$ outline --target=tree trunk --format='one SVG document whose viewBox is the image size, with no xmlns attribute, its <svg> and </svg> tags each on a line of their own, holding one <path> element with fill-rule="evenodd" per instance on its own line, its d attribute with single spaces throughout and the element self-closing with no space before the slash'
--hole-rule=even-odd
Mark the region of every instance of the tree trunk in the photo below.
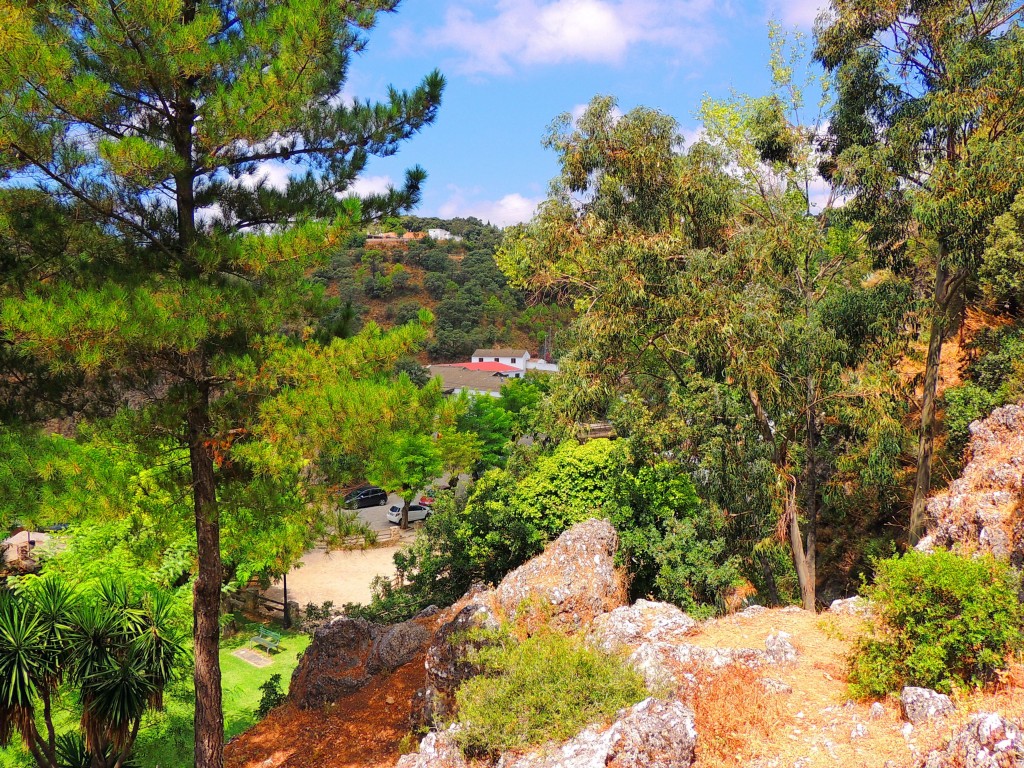
<svg viewBox="0 0 1024 768">
<path fill-rule="evenodd" d="M 804 552 L 806 579 L 800 583 L 803 605 L 806 610 L 814 611 L 816 607 L 816 532 L 818 512 L 817 499 L 816 432 L 816 409 L 814 405 L 816 397 L 816 384 L 812 374 L 807 374 L 806 394 L 807 402 L 805 450 L 806 455 L 805 480 L 804 485 L 806 517 L 806 540 Z"/>
<path fill-rule="evenodd" d="M 404 530 L 408 529 L 409 524 L 408 515 L 410 503 L 409 501 L 403 498 L 403 504 L 401 514 L 401 521 L 400 528 Z"/>
<path fill-rule="evenodd" d="M 194 653 L 195 713 L 195 768 L 223 768 L 223 734 L 224 734 L 219 656 L 219 625 L 222 570 L 219 537 L 219 526 L 213 458 L 209 438 L 209 390 L 203 388 L 188 415 L 189 448 L 197 540 L 198 573 L 194 587 Z"/>
<path fill-rule="evenodd" d="M 798 519 L 795 508 L 790 514 L 789 525 L 789 532 L 791 552 L 801 592 L 801 601 L 804 608 L 813 611 L 815 606 L 815 591 L 814 584 L 815 580 L 814 565 L 813 561 L 809 563 L 805 553 Z"/>
<path fill-rule="evenodd" d="M 770 607 L 778 606 L 781 602 L 779 596 L 776 582 L 771 567 L 771 563 L 769 559 L 763 555 L 757 554 L 755 558 L 761 569 L 767 593 L 767 601 Z"/>
<path fill-rule="evenodd" d="M 48 758 L 52 761 L 53 765 L 57 765 L 56 748 L 56 742 L 55 729 L 53 724 L 52 709 L 52 698 L 50 689 L 44 684 L 40 693 L 43 703 L 43 717 L 47 733 L 47 737 L 45 745 L 45 751 Z"/>
<path fill-rule="evenodd" d="M 197 575 L 194 585 L 193 616 L 195 708 L 194 717 L 195 745 L 195 768 L 222 768 L 224 735 L 219 648 L 220 595 L 223 576 L 219 537 L 219 513 L 217 505 L 213 452 L 210 443 L 210 389 L 207 380 L 207 364 L 202 352 L 195 352 L 187 362 L 185 379 L 193 381 L 195 398 L 187 415 L 187 431 L 197 543 Z M 195 215 L 195 166 L 193 132 L 196 116 L 196 107 L 192 99 L 194 81 L 183 76 L 176 87 L 174 107 L 175 114 L 174 149 L 185 167 L 175 175 L 175 191 L 178 242 L 183 274 L 197 277 L 202 272 L 195 250 L 197 238 Z M 182 7 L 182 22 L 189 25 L 196 17 L 196 0 L 185 0 Z"/>
<path fill-rule="evenodd" d="M 916 546 L 924 530 L 927 498 L 930 490 L 932 464 L 934 445 L 935 403 L 942 347 L 948 329 L 950 305 L 957 292 L 950 287 L 963 280 L 960 274 L 951 280 L 945 263 L 948 253 L 945 245 L 940 245 L 934 293 L 934 303 L 926 365 L 921 411 L 917 473 L 908 534 L 909 546 Z"/>
</svg>

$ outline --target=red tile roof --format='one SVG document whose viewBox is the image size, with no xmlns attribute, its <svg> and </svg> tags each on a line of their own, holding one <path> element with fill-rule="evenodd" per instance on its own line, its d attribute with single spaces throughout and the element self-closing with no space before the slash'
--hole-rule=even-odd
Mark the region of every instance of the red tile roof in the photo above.
<svg viewBox="0 0 1024 768">
<path fill-rule="evenodd" d="M 498 362 L 470 362 L 468 363 L 461 363 L 445 364 L 444 367 L 456 367 L 473 371 L 481 371 L 502 373 L 515 372 L 519 372 L 523 369 L 515 366 Z"/>
</svg>

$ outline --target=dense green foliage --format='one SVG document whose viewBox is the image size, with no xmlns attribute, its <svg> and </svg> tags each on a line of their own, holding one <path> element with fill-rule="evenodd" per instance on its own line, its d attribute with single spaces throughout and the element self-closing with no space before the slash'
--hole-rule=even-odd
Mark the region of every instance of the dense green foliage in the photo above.
<svg viewBox="0 0 1024 768">
<path fill-rule="evenodd" d="M 256 718 L 261 719 L 265 717 L 275 708 L 283 703 L 286 698 L 286 694 L 282 691 L 281 684 L 281 675 L 276 673 L 258 687 L 261 692 L 260 702 L 255 711 Z"/>
<path fill-rule="evenodd" d="M 462 684 L 456 693 L 459 727 L 455 738 L 469 756 L 493 756 L 507 750 L 522 749 L 551 741 L 560 742 L 576 734 L 587 725 L 610 720 L 617 711 L 640 701 L 648 695 L 642 677 L 621 658 L 590 647 L 582 637 L 547 631 L 520 639 L 504 628 L 471 655 L 471 661 L 481 667 L 481 673 Z"/>
<path fill-rule="evenodd" d="M 767 605 L 800 600 L 806 609 L 848 593 L 876 558 L 920 534 L 936 434 L 945 475 L 957 471 L 973 420 L 1024 397 L 1024 39 L 1021 4 L 1008 0 L 930 3 L 835 0 L 817 30 L 814 71 L 796 55 L 805 44 L 771 29 L 771 92 L 701 104 L 702 135 L 687 145 L 674 118 L 642 106 L 621 115 L 611 97 L 596 97 L 582 114 L 557 117 L 545 141 L 560 168 L 534 221 L 505 231 L 478 220 L 408 217 L 426 174 L 414 167 L 401 186 L 360 200 L 346 193 L 371 156 L 387 156 L 436 118 L 445 81 L 436 73 L 377 104 L 339 96 L 379 14 L 395 10 L 396 0 L 263 2 L 0 0 L 0 529 L 60 527 L 63 549 L 0 601 L 0 738 L 21 733 L 38 764 L 115 762 L 131 753 L 143 716 L 173 723 L 199 768 L 219 768 L 221 757 L 221 592 L 286 573 L 310 545 L 368 531 L 356 516 L 337 512 L 333 491 L 370 480 L 406 500 L 445 474 L 453 479 L 413 544 L 395 555 L 404 588 L 379 581 L 374 601 L 349 613 L 391 620 L 458 599 L 475 581 L 495 583 L 581 519 L 604 517 L 615 525 L 632 596 L 668 600 L 701 617 L 723 610 L 728 596 L 747 579 Z M 877 565 L 878 629 L 861 644 L 850 676 L 857 695 L 881 695 L 909 682 L 945 688 L 988 681 L 1021 642 L 1013 574 L 989 560 L 913 553 Z M 560 636 L 537 636 L 519 648 L 505 635 L 480 657 L 488 676 L 465 689 L 470 753 L 530 743 L 555 721 L 568 730 L 637 693 L 610 661 Z M 419 361 L 464 361 L 473 349 L 502 343 L 560 358 L 561 375 L 509 381 L 498 398 L 446 398 Z M 943 342 L 970 316 L 962 383 L 940 391 Z M 172 680 L 185 646 L 176 631 L 193 611 L 194 684 Z M 258 678 L 243 676 L 229 733 L 252 721 Z M 66 692 L 82 728 L 49 727 L 52 698 Z M 456 239 L 370 237 L 445 229 Z M 608 421 L 619 438 L 587 440 L 594 422 Z M 153 716 L 166 689 L 177 714 Z"/>
<path fill-rule="evenodd" d="M 1021 577 L 1006 564 L 995 561 L 991 556 L 967 557 L 940 550 L 928 555 L 912 550 L 901 556 L 877 562 L 875 582 L 863 592 L 872 601 L 876 625 L 860 642 L 850 666 L 850 690 L 858 697 L 882 697 L 909 685 L 927 687 L 947 693 L 959 685 L 978 685 L 992 680 L 1014 652 L 1024 647 L 1024 611 L 1017 597 Z"/>
<path fill-rule="evenodd" d="M 773 62 L 777 96 L 705 103 L 702 113 L 706 134 L 701 141 L 681 150 L 676 123 L 668 116 L 640 107 L 617 120 L 612 99 L 596 98 L 579 121 L 563 115 L 553 126 L 547 143 L 559 154 L 562 170 L 537 220 L 508 234 L 498 258 L 514 284 L 565 295 L 582 307 L 551 408 L 562 424 L 610 417 L 650 466 L 666 451 L 685 459 L 699 495 L 718 511 L 747 578 L 763 587 L 769 602 L 781 600 L 791 572 L 779 555 L 779 538 L 787 543 L 805 607 L 813 608 L 817 599 L 817 557 L 823 546 L 839 550 L 877 535 L 874 529 L 899 501 L 893 488 L 905 445 L 904 406 L 892 364 L 898 358 L 909 283 L 890 273 L 875 271 L 860 228 L 840 223 L 829 208 L 813 216 L 807 192 L 816 156 L 811 129 L 793 122 L 803 103 L 793 70 L 778 48 Z M 848 529 L 828 541 L 820 537 L 835 527 Z M 769 143 L 773 153 L 788 148 L 785 158 L 761 154 Z"/>
<path fill-rule="evenodd" d="M 49 200 L 40 210 L 75 222 L 75 250 L 11 214 L 2 217 L 4 265 L 12 261 L 7 242 L 27 245 L 12 262 L 19 279 L 4 278 L 0 314 L 5 360 L 24 360 L 54 377 L 92 385 L 84 397 L 118 412 L 119 440 L 133 443 L 161 473 L 160 482 L 191 502 L 168 512 L 187 511 L 195 528 L 194 615 L 196 766 L 214 768 L 222 764 L 223 729 L 217 646 L 220 596 L 225 580 L 221 549 L 222 525 L 233 516 L 264 549 L 269 571 L 282 572 L 306 538 L 315 480 L 345 467 L 308 434 L 349 430 L 333 447 L 361 459 L 381 448 L 400 395 L 423 401 L 407 388 L 386 385 L 398 359 L 410 354 L 426 333 L 409 325 L 387 338 L 369 323 L 360 335 L 341 341 L 334 330 L 316 343 L 308 339 L 317 320 L 337 308 L 310 277 L 337 243 L 376 216 L 393 215 L 417 203 L 425 171 L 412 167 L 401 187 L 361 199 L 345 194 L 372 155 L 386 156 L 435 119 L 445 82 L 435 71 L 409 92 L 391 88 L 382 103 L 337 98 L 378 14 L 394 10 L 397 2 L 297 0 L 286 5 L 168 0 L 120 5 L 95 0 L 0 4 L 4 32 L 0 47 L 0 172 L 9 187 L 38 190 Z M 264 162 L 284 168 L 287 182 L 275 189 L 261 172 Z M 66 269 L 31 269 L 54 261 L 54 252 L 71 262 Z"/>
<path fill-rule="evenodd" d="M 569 440 L 548 453 L 517 452 L 507 467 L 488 470 L 472 487 L 467 498 L 445 493 L 435 501 L 434 512 L 413 544 L 395 555 L 395 562 L 407 585 L 402 591 L 381 584 L 371 605 L 357 611 L 363 616 L 385 618 L 407 617 L 431 604 L 444 605 L 454 602 L 476 581 L 494 583 L 543 549 L 544 545 L 576 523 L 595 516 L 609 519 L 620 533 L 619 561 L 627 568 L 632 596 L 668 600 L 699 616 L 710 615 L 723 606 L 724 596 L 740 579 L 737 559 L 728 551 L 723 517 L 698 500 L 687 472 L 676 463 L 662 461 L 651 467 L 635 462 L 628 442 L 600 439 L 581 444 Z"/>
<path fill-rule="evenodd" d="M 1019 64 L 1024 51 L 1023 6 L 1015 0 L 925 3 L 882 0 L 836 0 L 816 32 L 815 57 L 836 82 L 837 98 L 822 145 L 824 156 L 820 168 L 835 190 L 851 197 L 841 215 L 844 220 L 867 222 L 866 238 L 876 264 L 913 276 L 931 288 L 922 295 L 922 340 L 928 343 L 918 425 L 917 468 L 907 534 L 912 545 L 923 533 L 926 500 L 931 487 L 939 375 L 944 339 L 957 329 L 966 308 L 984 292 L 1002 303 L 1021 286 L 1013 268 L 1020 261 L 1013 229 L 1021 210 L 1012 208 L 1024 188 L 1024 168 L 1018 160 L 1024 145 L 1024 71 Z"/>
</svg>

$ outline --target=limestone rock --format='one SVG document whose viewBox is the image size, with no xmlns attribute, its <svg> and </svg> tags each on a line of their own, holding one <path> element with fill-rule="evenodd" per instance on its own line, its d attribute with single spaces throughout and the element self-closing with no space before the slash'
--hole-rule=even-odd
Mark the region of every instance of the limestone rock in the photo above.
<svg viewBox="0 0 1024 768">
<path fill-rule="evenodd" d="M 407 663 L 425 650 L 430 640 L 430 633 L 424 627 L 412 621 L 391 626 L 379 625 L 365 620 L 341 617 L 333 620 L 317 628 L 310 644 L 292 675 L 289 697 L 302 708 L 313 708 L 332 702 L 365 686 L 376 673 L 392 671 Z"/>
<path fill-rule="evenodd" d="M 772 664 L 772 660 L 765 651 L 746 648 L 709 648 L 688 644 L 677 644 L 658 642 L 645 642 L 629 656 L 629 661 L 644 678 L 649 687 L 674 686 L 685 682 L 685 672 L 695 667 L 717 669 L 733 664 L 741 664 L 752 668 L 756 668 Z"/>
<path fill-rule="evenodd" d="M 578 524 L 563 533 L 539 555 L 506 576 L 495 590 L 494 598 L 500 611 L 510 617 L 523 605 L 536 600 L 543 609 L 552 611 L 550 623 L 556 626 L 581 627 L 602 614 L 624 605 L 626 596 L 624 586 L 614 564 L 618 541 L 617 533 L 611 524 L 603 520 L 591 519 Z"/>
<path fill-rule="evenodd" d="M 528 755 L 511 760 L 503 760 L 498 764 L 503 768 L 685 768 L 694 762 L 697 738 L 693 713 L 680 702 L 649 698 L 625 711 L 608 730 L 602 731 L 596 728 L 588 728 L 557 750 Z"/>
<path fill-rule="evenodd" d="M 870 615 L 870 605 L 865 599 L 859 596 L 854 596 L 849 598 L 833 600 L 828 609 L 830 613 L 842 615 L 865 616 Z"/>
<path fill-rule="evenodd" d="M 779 664 L 795 662 L 798 656 L 796 649 L 790 641 L 791 635 L 785 632 L 779 631 L 769 635 L 765 642 L 767 655 L 773 663 Z"/>
<path fill-rule="evenodd" d="M 292 675 L 289 696 L 302 708 L 313 708 L 331 702 L 364 686 L 369 682 L 368 662 L 373 643 L 375 624 L 361 619 L 339 618 L 317 628 L 310 644 Z"/>
<path fill-rule="evenodd" d="M 450 731 L 429 732 L 420 743 L 419 752 L 402 756 L 394 768 L 468 768 L 468 764 Z"/>
<path fill-rule="evenodd" d="M 901 691 L 900 700 L 902 712 L 906 720 L 915 725 L 933 719 L 945 716 L 954 712 L 954 707 L 950 698 L 933 690 L 925 688 L 908 686 Z"/>
<path fill-rule="evenodd" d="M 1009 405 L 997 409 L 986 419 L 970 424 L 971 436 L 966 455 L 968 461 L 960 478 L 951 483 L 947 489 L 928 500 L 927 507 L 931 523 L 928 537 L 918 547 L 925 550 L 938 546 L 956 550 L 989 552 L 999 559 L 1008 560 L 1017 567 L 1024 567 L 1024 406 Z"/>
<path fill-rule="evenodd" d="M 994 713 L 982 713 L 977 715 L 960 731 L 953 737 L 945 749 L 933 751 L 920 764 L 921 768 L 1024 768 L 1024 735 L 1018 725 Z"/>
<path fill-rule="evenodd" d="M 781 694 L 793 694 L 793 687 L 782 681 L 775 678 L 764 677 L 759 679 L 759 682 L 766 691 L 770 693 Z"/>
<path fill-rule="evenodd" d="M 626 647 L 636 647 L 645 642 L 682 642 L 687 635 L 697 628 L 697 622 L 675 606 L 667 603 L 647 601 L 640 599 L 630 606 L 622 606 L 599 616 L 593 621 L 590 634 L 598 646 L 609 652 Z"/>
<path fill-rule="evenodd" d="M 737 612 L 735 615 L 739 617 L 751 617 L 756 616 L 765 612 L 768 610 L 765 606 L 756 604 L 748 606 L 742 610 Z"/>
<path fill-rule="evenodd" d="M 469 658 L 471 652 L 483 646 L 486 640 L 479 635 L 479 631 L 497 629 L 499 625 L 497 618 L 486 606 L 476 603 L 471 603 L 461 609 L 453 618 L 438 629 L 427 651 L 425 663 L 426 675 L 426 685 L 413 697 L 412 718 L 414 726 L 430 726 L 440 721 L 451 711 L 455 691 L 461 683 L 479 671 Z"/>
<path fill-rule="evenodd" d="M 371 659 L 371 673 L 378 669 L 393 670 L 411 661 L 426 648 L 430 640 L 430 634 L 422 625 L 408 621 L 385 628 L 378 636 Z"/>
<path fill-rule="evenodd" d="M 512 618 L 524 606 L 536 606 L 542 613 L 546 624 L 568 628 L 578 628 L 590 624 L 595 618 L 624 604 L 626 593 L 614 563 L 618 540 L 615 530 L 606 520 L 583 521 L 566 531 L 547 547 L 544 552 L 509 574 L 491 591 L 477 584 L 445 615 L 454 616 L 438 630 L 428 650 L 426 660 L 426 685 L 414 696 L 412 721 L 415 726 L 433 726 L 450 713 L 455 690 L 459 684 L 477 671 L 468 661 L 469 652 L 481 643 L 467 639 L 467 631 L 480 628 L 497 628 L 501 620 Z"/>
</svg>

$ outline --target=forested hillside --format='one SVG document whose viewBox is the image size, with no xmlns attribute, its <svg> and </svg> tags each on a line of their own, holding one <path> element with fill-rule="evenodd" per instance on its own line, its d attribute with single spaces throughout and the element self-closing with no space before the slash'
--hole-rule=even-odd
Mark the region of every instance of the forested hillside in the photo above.
<svg viewBox="0 0 1024 768">
<path fill-rule="evenodd" d="M 565 331 L 572 316 L 572 307 L 531 297 L 530 293 L 511 287 L 494 262 L 494 253 L 502 238 L 502 230 L 474 219 L 445 220 L 407 216 L 386 221 L 373 228 L 374 233 L 385 231 L 401 235 L 439 229 L 451 234 L 452 240 L 405 239 L 383 245 L 367 244 L 365 234 L 354 235 L 331 259 L 330 265 L 315 275 L 326 283 L 329 295 L 338 298 L 342 306 L 324 320 L 324 328 L 335 334 L 346 335 L 356 332 L 368 319 L 388 328 L 415 320 L 421 309 L 429 309 L 435 317 L 432 337 L 425 350 L 429 362 L 467 361 L 474 349 L 498 346 L 529 349 L 532 354 L 557 360 Z"/>
</svg>

